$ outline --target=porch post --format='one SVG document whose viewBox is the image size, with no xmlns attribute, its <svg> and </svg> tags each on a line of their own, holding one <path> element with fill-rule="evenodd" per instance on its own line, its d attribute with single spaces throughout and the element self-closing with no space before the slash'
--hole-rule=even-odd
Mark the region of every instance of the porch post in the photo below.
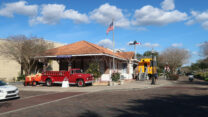
<svg viewBox="0 0 208 117">
<path fill-rule="evenodd" d="M 68 72 L 72 67 L 72 65 L 70 61 L 68 63 Z"/>
</svg>

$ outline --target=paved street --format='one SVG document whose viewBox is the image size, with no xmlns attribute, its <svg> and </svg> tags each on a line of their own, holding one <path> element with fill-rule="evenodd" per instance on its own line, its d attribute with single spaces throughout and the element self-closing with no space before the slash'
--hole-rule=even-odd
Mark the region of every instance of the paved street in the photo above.
<svg viewBox="0 0 208 117">
<path fill-rule="evenodd" d="M 207 117 L 208 113 L 208 84 L 207 82 L 195 80 L 192 84 L 186 79 L 181 79 L 177 82 L 171 81 L 167 81 L 161 80 L 157 83 L 166 83 L 166 85 L 157 84 L 156 86 L 149 86 L 151 81 L 147 81 L 143 82 L 139 81 L 127 84 L 123 86 L 114 86 L 115 90 L 111 87 L 112 88 L 106 88 L 106 86 L 102 86 L 105 90 L 96 90 L 87 92 L 84 88 L 100 88 L 99 86 L 95 87 L 90 87 L 80 88 L 76 90 L 75 86 L 71 93 L 69 89 L 61 92 L 55 91 L 34 91 L 20 90 L 21 98 L 16 100 L 12 100 L 4 102 L 0 102 L 0 116 L 5 117 L 42 117 L 40 116 L 49 117 L 68 117 L 72 116 L 83 117 L 103 117 L 107 116 L 124 117 L 129 116 L 138 117 L 138 116 L 153 117 Z M 147 88 L 138 87 L 132 88 L 137 84 L 142 84 Z M 124 88 L 131 84 L 130 88 Z M 50 87 L 55 89 L 59 87 L 57 87 Z M 83 92 L 80 90 L 83 89 Z"/>
</svg>

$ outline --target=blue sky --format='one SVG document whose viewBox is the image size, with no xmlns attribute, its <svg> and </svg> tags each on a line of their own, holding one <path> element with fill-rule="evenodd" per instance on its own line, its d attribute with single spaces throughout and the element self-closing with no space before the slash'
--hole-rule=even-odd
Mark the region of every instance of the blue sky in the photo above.
<svg viewBox="0 0 208 117">
<path fill-rule="evenodd" d="M 199 45 L 208 40 L 208 0 L 38 0 L 0 0 L 0 38 L 7 38 L 8 36 L 21 34 L 29 36 L 35 36 L 44 38 L 44 39 L 62 43 L 71 43 L 83 40 L 102 45 L 107 47 L 111 47 L 112 35 L 112 31 L 106 36 L 106 31 L 113 18 L 115 19 L 115 48 L 124 49 L 127 51 L 133 51 L 133 47 L 128 45 L 129 42 L 136 40 L 143 45 L 137 47 L 137 52 L 142 54 L 144 51 L 151 50 L 152 46 L 158 52 L 162 52 L 165 48 L 173 46 L 188 49 L 192 55 L 190 62 L 194 62 L 200 58 L 199 53 Z"/>
</svg>

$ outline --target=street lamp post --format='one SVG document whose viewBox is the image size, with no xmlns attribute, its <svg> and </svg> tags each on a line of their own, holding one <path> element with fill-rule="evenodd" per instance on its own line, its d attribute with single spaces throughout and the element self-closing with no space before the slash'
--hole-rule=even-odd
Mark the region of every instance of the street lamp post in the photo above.
<svg viewBox="0 0 208 117">
<path fill-rule="evenodd" d="M 137 59 L 136 48 L 136 46 L 142 44 L 140 43 L 135 40 L 134 42 L 129 43 L 129 45 L 134 45 L 134 55 L 135 53 L 134 58 L 135 59 Z"/>
<path fill-rule="evenodd" d="M 152 62 L 151 60 L 152 64 L 152 73 L 151 78 L 152 76 L 151 80 L 152 79 L 151 85 L 155 85 L 155 77 L 154 64 L 154 59 L 153 61 L 154 57 L 154 54 L 153 56 L 154 52 L 152 48 Z"/>
<path fill-rule="evenodd" d="M 134 42 L 130 42 L 129 45 L 134 45 L 134 59 L 137 60 L 136 47 L 136 46 L 142 44 L 140 43 L 135 40 Z M 134 69 L 133 72 L 134 70 L 133 77 L 135 77 L 136 73 L 136 71 Z M 132 68 L 135 69 L 135 67 Z M 133 63 L 133 65 L 134 65 L 134 64 Z"/>
</svg>

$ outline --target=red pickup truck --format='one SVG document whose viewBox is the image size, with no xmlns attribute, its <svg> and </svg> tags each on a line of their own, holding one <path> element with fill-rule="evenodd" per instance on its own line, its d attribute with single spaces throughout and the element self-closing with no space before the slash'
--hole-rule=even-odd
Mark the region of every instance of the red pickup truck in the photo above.
<svg viewBox="0 0 208 117">
<path fill-rule="evenodd" d="M 67 78 L 69 82 L 69 84 L 73 84 L 79 86 L 77 87 L 82 87 L 86 85 L 84 84 L 89 84 L 91 85 L 93 83 L 94 79 L 93 75 L 89 74 L 85 74 L 79 69 L 71 69 L 68 71 L 47 71 L 42 73 L 41 80 L 37 83 L 43 83 L 47 85 L 48 86 L 50 86 L 57 83 L 57 84 L 61 84 L 64 79 L 65 81 L 65 78 Z"/>
</svg>

